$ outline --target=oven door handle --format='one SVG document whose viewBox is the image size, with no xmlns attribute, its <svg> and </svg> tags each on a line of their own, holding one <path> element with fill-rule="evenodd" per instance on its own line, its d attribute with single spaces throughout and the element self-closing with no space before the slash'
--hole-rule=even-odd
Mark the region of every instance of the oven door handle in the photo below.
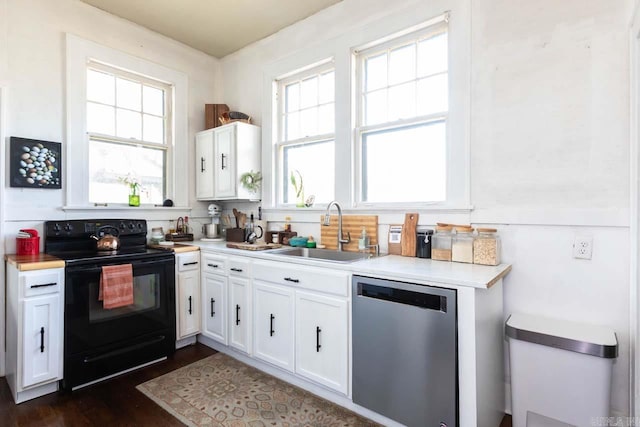
<svg viewBox="0 0 640 427">
<path fill-rule="evenodd" d="M 102 273 L 102 267 L 94 264 L 88 267 L 86 266 L 81 266 L 67 267 L 66 270 L 67 273 L 81 272 L 84 273 Z M 173 264 L 175 262 L 170 259 L 166 259 L 161 261 L 157 260 L 151 261 L 135 261 L 130 263 L 133 268 L 139 267 L 143 267 L 151 265 L 169 263 Z M 116 264 L 106 264 L 109 265 L 118 265 Z"/>
</svg>

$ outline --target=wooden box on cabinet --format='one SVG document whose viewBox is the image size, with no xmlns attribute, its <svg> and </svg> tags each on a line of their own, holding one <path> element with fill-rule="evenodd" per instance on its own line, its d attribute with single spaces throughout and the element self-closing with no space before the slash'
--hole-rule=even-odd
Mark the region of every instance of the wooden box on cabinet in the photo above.
<svg viewBox="0 0 640 427">
<path fill-rule="evenodd" d="M 205 129 L 209 129 L 217 127 L 221 125 L 220 117 L 225 113 L 229 113 L 229 107 L 225 104 L 205 104 Z"/>
</svg>

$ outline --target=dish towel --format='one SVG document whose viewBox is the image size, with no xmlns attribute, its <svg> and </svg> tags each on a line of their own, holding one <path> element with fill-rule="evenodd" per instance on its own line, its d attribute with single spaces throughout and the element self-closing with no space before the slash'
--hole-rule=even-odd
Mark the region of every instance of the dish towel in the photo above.
<svg viewBox="0 0 640 427">
<path fill-rule="evenodd" d="M 133 273 L 131 264 L 122 264 L 124 265 L 103 266 L 100 279 L 99 296 L 99 301 L 103 301 L 103 306 L 106 310 L 130 305 L 134 303 L 133 292 Z"/>
</svg>

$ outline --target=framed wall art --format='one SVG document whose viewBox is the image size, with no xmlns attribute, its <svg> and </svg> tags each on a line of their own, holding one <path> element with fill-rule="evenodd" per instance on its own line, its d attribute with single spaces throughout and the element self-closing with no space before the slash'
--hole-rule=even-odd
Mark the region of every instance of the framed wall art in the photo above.
<svg viewBox="0 0 640 427">
<path fill-rule="evenodd" d="M 19 137 L 10 137 L 9 169 L 10 177 L 10 187 L 54 189 L 61 189 L 62 181 L 62 147 L 61 143 L 23 138 Z"/>
</svg>

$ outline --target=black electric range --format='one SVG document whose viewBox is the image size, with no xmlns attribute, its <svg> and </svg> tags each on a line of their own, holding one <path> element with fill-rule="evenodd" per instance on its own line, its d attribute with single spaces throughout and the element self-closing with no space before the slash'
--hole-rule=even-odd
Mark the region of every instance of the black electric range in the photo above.
<svg viewBox="0 0 640 427">
<path fill-rule="evenodd" d="M 146 248 L 147 225 L 145 220 L 111 219 L 91 220 L 45 221 L 45 252 L 65 260 L 65 273 L 64 378 L 61 386 L 67 390 L 72 390 L 155 361 L 161 360 L 173 354 L 175 347 L 175 260 L 173 252 Z M 134 303 L 129 305 L 109 309 L 104 307 L 100 296 L 102 266 L 129 264 L 132 266 Z M 121 247 L 116 251 L 97 251 L 96 240 L 91 236 L 103 237 L 107 232 L 119 238 Z"/>
</svg>

